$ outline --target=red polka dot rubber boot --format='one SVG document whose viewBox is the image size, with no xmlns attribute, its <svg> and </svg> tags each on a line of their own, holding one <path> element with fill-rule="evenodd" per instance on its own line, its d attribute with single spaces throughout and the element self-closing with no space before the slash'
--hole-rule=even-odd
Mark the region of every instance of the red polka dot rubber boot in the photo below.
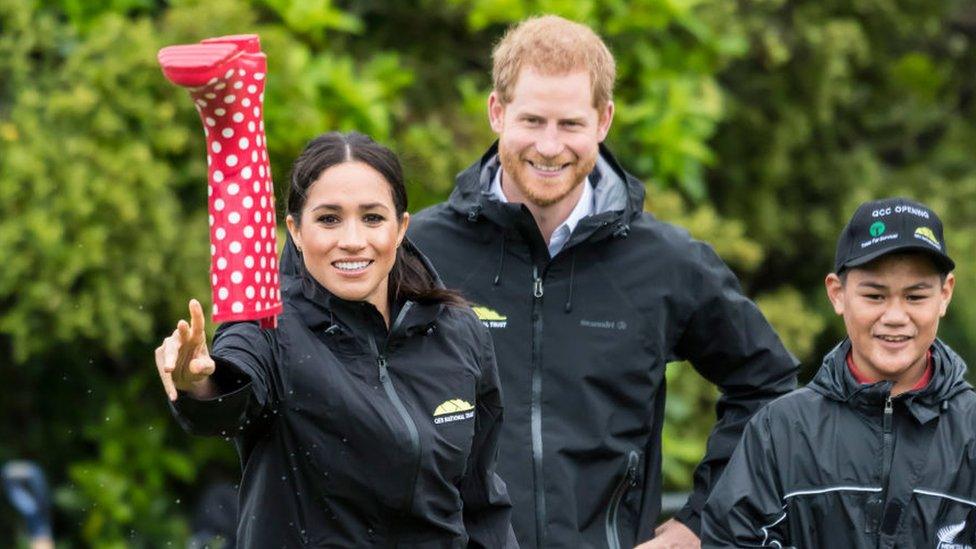
<svg viewBox="0 0 976 549">
<path fill-rule="evenodd" d="M 211 252 L 211 275 L 214 322 L 260 320 L 263 327 L 273 327 L 282 309 L 278 277 L 273 185 L 267 153 L 262 110 L 266 69 L 266 60 L 256 35 L 238 35 L 207 39 L 198 44 L 169 46 L 158 51 L 158 60 L 167 79 L 188 89 L 202 120 L 207 143 L 209 213 Z"/>
</svg>

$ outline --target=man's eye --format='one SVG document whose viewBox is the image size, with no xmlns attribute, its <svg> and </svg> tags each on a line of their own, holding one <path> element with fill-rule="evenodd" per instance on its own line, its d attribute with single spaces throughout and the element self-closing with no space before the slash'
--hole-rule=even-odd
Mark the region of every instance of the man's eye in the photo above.
<svg viewBox="0 0 976 549">
<path fill-rule="evenodd" d="M 873 301 L 878 301 L 884 298 L 881 294 L 864 294 L 864 298 Z"/>
<path fill-rule="evenodd" d="M 907 296 L 907 300 L 912 302 L 916 302 L 924 300 L 929 296 L 922 294 L 910 294 Z"/>
</svg>

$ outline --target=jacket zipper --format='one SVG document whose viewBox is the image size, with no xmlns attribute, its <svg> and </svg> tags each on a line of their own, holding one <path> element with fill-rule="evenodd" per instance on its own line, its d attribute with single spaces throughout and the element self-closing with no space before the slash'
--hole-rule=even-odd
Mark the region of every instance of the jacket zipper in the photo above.
<svg viewBox="0 0 976 549">
<path fill-rule="evenodd" d="M 627 467 L 624 475 L 612 495 L 608 509 L 605 522 L 607 542 L 609 549 L 620 549 L 620 545 L 618 529 L 618 511 L 620 503 L 628 490 L 636 485 L 637 477 L 637 468 L 639 457 L 636 451 L 631 450 L 628 456 Z"/>
<path fill-rule="evenodd" d="M 532 293 L 533 297 L 532 320 L 533 332 L 532 355 L 532 386 L 531 409 L 531 427 L 536 517 L 536 547 L 545 547 L 546 509 L 543 470 L 543 451 L 541 406 L 542 372 L 542 341 L 543 321 L 542 312 L 543 280 L 539 273 L 537 266 L 533 266 L 533 280 Z"/>
<path fill-rule="evenodd" d="M 893 403 L 890 393 L 886 398 L 883 409 L 882 428 L 882 452 L 881 493 L 877 495 L 873 508 L 874 512 L 873 529 L 880 536 L 883 523 L 888 495 L 888 487 L 893 450 Z"/>
<path fill-rule="evenodd" d="M 886 500 L 887 495 L 893 447 L 893 434 L 892 430 L 893 416 L 893 405 L 890 393 L 886 399 L 883 414 L 883 445 L 882 484 L 882 488 L 885 495 L 882 500 Z"/>
<path fill-rule="evenodd" d="M 411 510 L 415 494 L 417 478 L 419 474 L 421 463 L 420 440 L 419 433 L 415 423 L 396 391 L 388 372 L 388 362 L 385 354 L 386 348 L 383 353 L 377 351 L 375 341 L 370 340 L 377 356 L 376 360 L 378 371 L 379 379 L 385 391 L 407 428 L 410 439 L 410 450 L 415 462 L 415 469 L 413 479 L 410 485 L 410 492 L 407 501 L 407 510 Z M 391 337 L 412 304 L 408 301 L 401 310 L 390 330 Z"/>
</svg>

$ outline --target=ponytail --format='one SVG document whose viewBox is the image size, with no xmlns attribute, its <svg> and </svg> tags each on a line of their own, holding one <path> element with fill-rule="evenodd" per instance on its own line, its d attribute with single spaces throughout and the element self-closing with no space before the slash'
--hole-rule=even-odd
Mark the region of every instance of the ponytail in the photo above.
<svg viewBox="0 0 976 549">
<path fill-rule="evenodd" d="M 409 245 L 405 242 L 397 250 L 394 264 L 389 276 L 388 291 L 391 300 L 405 299 L 421 303 L 437 303 L 454 306 L 468 306 L 467 302 L 459 292 L 439 287 L 428 268 L 417 255 L 407 252 L 404 248 Z"/>
</svg>

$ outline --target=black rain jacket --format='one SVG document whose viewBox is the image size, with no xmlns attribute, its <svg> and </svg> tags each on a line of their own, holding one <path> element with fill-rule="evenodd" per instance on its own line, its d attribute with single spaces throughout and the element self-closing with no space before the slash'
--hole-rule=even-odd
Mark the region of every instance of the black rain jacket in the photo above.
<svg viewBox="0 0 976 549">
<path fill-rule="evenodd" d="M 909 548 L 962 549 L 976 547 L 976 394 L 964 379 L 966 364 L 947 346 L 937 339 L 931 348 L 934 365 L 933 377 L 925 388 L 890 397 L 891 381 L 862 385 L 853 378 L 845 362 L 851 345 L 846 340 L 828 354 L 811 384 L 771 403 L 753 417 L 724 475 L 709 498 L 703 521 L 704 547 Z"/>
<path fill-rule="evenodd" d="M 796 363 L 754 304 L 742 294 L 736 278 L 710 247 L 643 211 L 644 185 L 623 171 L 605 147 L 587 183 L 593 185 L 598 213 L 581 220 L 563 249 L 552 259 L 532 216 L 522 204 L 502 204 L 487 192 L 498 165 L 496 144 L 478 162 L 460 174 L 449 201 L 414 215 L 409 233 L 435 265 L 449 287 L 461 289 L 492 333 L 505 397 L 506 420 L 500 440 L 499 472 L 506 481 L 513 504 L 513 525 L 522 547 L 629 547 L 652 536 L 661 505 L 661 429 L 664 418 L 665 364 L 679 358 L 690 359 L 698 371 L 723 391 L 717 410 L 719 419 L 709 439 L 707 453 L 695 472 L 693 496 L 677 518 L 697 532 L 701 507 L 732 451 L 748 418 L 763 404 L 795 388 Z"/>
<path fill-rule="evenodd" d="M 275 330 L 261 330 L 256 323 L 228 323 L 217 329 L 211 353 L 217 364 L 214 380 L 225 394 L 211 400 L 196 400 L 183 393 L 173 405 L 179 421 L 189 432 L 234 437 L 243 470 L 237 538 L 240 548 L 305 547 L 494 548 L 514 546 L 506 488 L 494 471 L 502 407 L 490 336 L 468 308 L 405 302 L 397 309 L 389 334 L 380 312 L 367 303 L 344 301 L 331 295 L 308 274 L 289 239 L 282 264 L 284 311 Z M 408 253 L 418 253 L 408 244 Z"/>
</svg>

